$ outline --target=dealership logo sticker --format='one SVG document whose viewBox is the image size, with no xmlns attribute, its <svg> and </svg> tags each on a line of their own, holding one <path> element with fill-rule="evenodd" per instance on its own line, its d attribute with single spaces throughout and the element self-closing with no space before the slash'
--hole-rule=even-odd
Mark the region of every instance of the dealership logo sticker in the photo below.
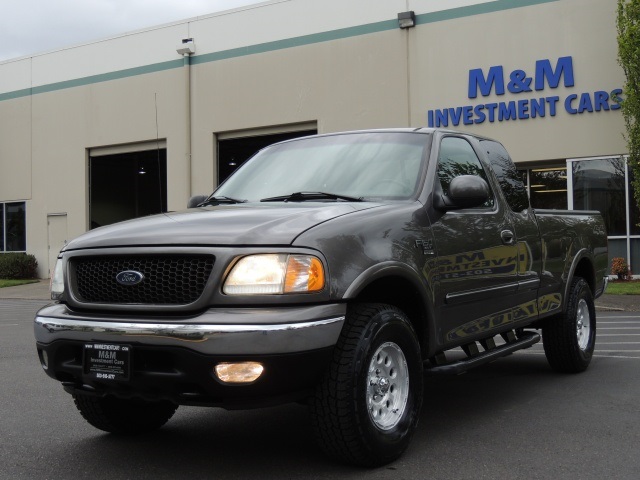
<svg viewBox="0 0 640 480">
<path fill-rule="evenodd" d="M 124 271 L 117 274 L 116 280 L 119 284 L 127 286 L 133 286 L 141 283 L 145 278 L 143 274 L 139 272 L 135 271 L 127 270 L 129 271 Z"/>
</svg>

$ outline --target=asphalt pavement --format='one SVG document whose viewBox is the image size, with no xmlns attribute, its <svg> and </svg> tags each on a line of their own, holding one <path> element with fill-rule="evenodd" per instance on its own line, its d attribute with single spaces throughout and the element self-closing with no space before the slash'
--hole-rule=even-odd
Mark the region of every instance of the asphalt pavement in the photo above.
<svg viewBox="0 0 640 480">
<path fill-rule="evenodd" d="M 556 374 L 548 367 L 541 343 L 459 376 L 429 377 L 425 382 L 425 397 L 418 428 L 406 455 L 394 463 L 377 469 L 359 469 L 331 462 L 316 448 L 305 406 L 295 404 L 245 411 L 181 406 L 167 425 L 155 433 L 131 437 L 106 434 L 90 426 L 75 408 L 72 399 L 57 382 L 45 376 L 36 353 L 33 335 L 33 319 L 37 309 L 46 304 L 48 299 L 0 299 L 0 406 L 0 479 L 111 480 L 158 480 L 179 478 L 229 480 L 247 479 L 276 480 L 290 479 L 417 480 L 430 479 L 507 480 L 637 480 L 640 469 L 640 418 L 637 411 L 640 394 L 640 313 L 609 311 L 598 312 L 598 338 L 591 368 L 579 375 Z M 33 295 L 37 285 L 11 295 Z"/>
</svg>

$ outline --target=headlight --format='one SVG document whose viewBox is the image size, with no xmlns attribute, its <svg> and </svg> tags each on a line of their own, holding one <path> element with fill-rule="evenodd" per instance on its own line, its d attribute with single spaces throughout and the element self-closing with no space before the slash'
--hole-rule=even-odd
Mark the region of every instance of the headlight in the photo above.
<svg viewBox="0 0 640 480">
<path fill-rule="evenodd" d="M 55 265 L 53 273 L 51 279 L 51 285 L 50 289 L 51 293 L 51 300 L 59 300 L 64 292 L 64 278 L 62 260 L 58 259 Z"/>
<path fill-rule="evenodd" d="M 322 264 L 318 258 L 308 255 L 270 254 L 253 255 L 242 258 L 232 269 L 225 282 L 223 288 L 223 293 L 231 295 L 302 293 L 318 292 L 324 288 L 325 277 Z"/>
</svg>

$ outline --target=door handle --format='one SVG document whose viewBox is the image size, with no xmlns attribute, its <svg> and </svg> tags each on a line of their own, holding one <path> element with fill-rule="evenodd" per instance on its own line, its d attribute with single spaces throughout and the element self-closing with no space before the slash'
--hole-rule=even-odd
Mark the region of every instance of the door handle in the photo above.
<svg viewBox="0 0 640 480">
<path fill-rule="evenodd" d="M 502 230 L 501 235 L 502 243 L 506 245 L 513 245 L 515 242 L 515 236 L 513 232 L 509 230 Z"/>
</svg>

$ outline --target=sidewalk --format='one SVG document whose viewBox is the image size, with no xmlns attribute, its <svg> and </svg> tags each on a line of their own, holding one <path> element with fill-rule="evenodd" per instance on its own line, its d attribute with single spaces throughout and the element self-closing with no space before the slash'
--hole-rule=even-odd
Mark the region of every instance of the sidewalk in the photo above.
<svg viewBox="0 0 640 480">
<path fill-rule="evenodd" d="M 49 289 L 49 280 L 45 279 L 36 283 L 12 287 L 0 288 L 0 300 L 5 299 L 49 300 L 50 300 Z M 640 312 L 640 295 L 609 295 L 605 294 L 596 300 L 596 309 L 602 311 L 617 311 Z"/>
<path fill-rule="evenodd" d="M 605 294 L 596 300 L 596 310 L 605 311 L 617 311 L 636 312 L 640 312 L 640 295 L 609 295 Z"/>
<path fill-rule="evenodd" d="M 29 284 L 11 287 L 0 288 L 0 300 L 5 299 L 16 299 L 39 300 L 50 300 L 49 285 L 50 284 L 49 279 L 44 279 L 36 283 Z"/>
</svg>

